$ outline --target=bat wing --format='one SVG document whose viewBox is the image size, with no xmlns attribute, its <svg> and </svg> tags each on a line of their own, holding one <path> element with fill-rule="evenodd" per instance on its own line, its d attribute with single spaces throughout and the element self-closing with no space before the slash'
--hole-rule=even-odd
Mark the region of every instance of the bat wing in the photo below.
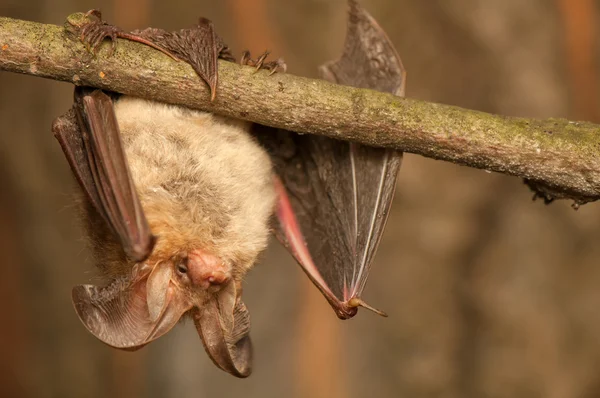
<svg viewBox="0 0 600 398">
<path fill-rule="evenodd" d="M 132 180 L 123 148 L 111 98 L 100 90 L 78 87 L 75 91 L 75 106 L 63 117 L 58 119 L 53 126 L 53 131 L 61 146 L 79 184 L 90 202 L 119 240 L 127 256 L 137 262 L 145 260 L 152 251 L 155 241 L 143 211 Z"/>
<path fill-rule="evenodd" d="M 259 139 L 271 153 L 279 179 L 277 188 L 279 193 L 278 224 L 275 231 L 277 236 L 300 264 L 309 277 L 325 296 L 339 317 L 345 319 L 355 316 L 358 305 L 370 308 L 360 298 L 369 273 L 371 264 L 383 231 L 394 194 L 397 174 L 401 163 L 402 153 L 391 149 L 376 148 L 312 135 L 303 135 L 282 131 L 257 133 Z M 320 67 L 322 76 L 332 82 L 404 95 L 406 73 L 399 57 L 389 39 L 373 18 L 356 1 L 350 0 L 348 30 L 343 55 L 339 60 Z"/>
</svg>

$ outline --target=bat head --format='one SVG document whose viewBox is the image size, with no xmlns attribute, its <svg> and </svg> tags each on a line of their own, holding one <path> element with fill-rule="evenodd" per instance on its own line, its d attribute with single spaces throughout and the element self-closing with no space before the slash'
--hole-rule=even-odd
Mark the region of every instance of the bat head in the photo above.
<svg viewBox="0 0 600 398">
<path fill-rule="evenodd" d="M 105 288 L 92 285 L 81 285 L 74 288 L 72 294 L 73 302 L 78 316 L 89 331 L 100 340 L 113 347 L 126 350 L 136 350 L 165 334 L 186 314 L 191 315 L 208 354 L 218 367 L 238 377 L 247 377 L 251 371 L 252 346 L 249 336 L 249 317 L 247 309 L 240 299 L 241 293 L 240 283 L 232 278 L 230 267 L 214 255 L 198 250 L 179 254 L 165 261 L 137 263 L 129 276 L 118 278 Z"/>
</svg>

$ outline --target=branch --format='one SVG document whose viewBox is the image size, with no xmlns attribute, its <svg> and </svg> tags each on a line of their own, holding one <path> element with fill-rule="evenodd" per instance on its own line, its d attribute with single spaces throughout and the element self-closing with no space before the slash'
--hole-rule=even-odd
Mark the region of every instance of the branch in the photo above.
<svg viewBox="0 0 600 398">
<path fill-rule="evenodd" d="M 211 103 L 208 90 L 188 64 L 175 61 L 161 53 L 140 44 L 119 40 L 114 54 L 110 56 L 110 44 L 103 45 L 97 57 L 90 55 L 76 37 L 63 27 L 0 17 L 0 70 L 22 73 L 105 89 L 136 96 L 181 105 L 297 132 L 316 134 L 377 146 L 390 147 L 432 158 L 525 178 L 544 199 L 569 198 L 579 204 L 600 199 L 600 126 L 591 123 L 554 119 L 539 120 L 507 117 L 395 96 L 370 90 L 353 88 L 286 74 L 253 73 L 254 69 L 223 61 L 219 63 L 219 81 L 216 100 Z M 83 18 L 82 14 L 73 14 L 68 18 L 73 21 Z"/>
</svg>

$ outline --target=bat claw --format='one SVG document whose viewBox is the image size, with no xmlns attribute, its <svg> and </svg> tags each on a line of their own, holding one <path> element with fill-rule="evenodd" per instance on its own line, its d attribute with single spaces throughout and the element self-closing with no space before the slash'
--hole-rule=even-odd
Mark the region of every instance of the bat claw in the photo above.
<svg viewBox="0 0 600 398">
<path fill-rule="evenodd" d="M 270 70 L 269 76 L 270 76 L 280 71 L 284 73 L 286 72 L 287 68 L 287 66 L 284 60 L 280 56 L 276 61 L 270 62 L 267 68 L 268 69 Z"/>
<path fill-rule="evenodd" d="M 102 19 L 102 14 L 100 10 L 98 9 L 92 9 L 88 11 L 83 15 L 86 17 L 86 18 L 92 16 L 96 18 L 101 21 Z"/>
<path fill-rule="evenodd" d="M 111 47 L 109 52 L 109 56 L 112 56 L 114 53 L 116 49 L 116 38 L 112 38 L 111 36 Z"/>
<path fill-rule="evenodd" d="M 73 25 L 80 33 L 80 41 L 85 44 L 87 51 L 92 53 L 96 56 L 103 41 L 108 38 L 111 42 L 111 47 L 109 52 L 109 56 L 113 55 L 117 47 L 117 38 L 121 38 L 141 43 L 160 51 L 177 61 L 180 61 L 174 54 L 162 47 L 154 43 L 150 40 L 142 36 L 137 32 L 127 33 L 118 27 L 109 24 L 102 20 L 102 15 L 100 11 L 95 8 L 85 13 L 85 17 L 89 19 L 84 23 Z"/>
<path fill-rule="evenodd" d="M 271 51 L 267 50 L 257 59 L 256 64 L 256 71 L 260 70 L 263 66 L 263 63 L 270 53 L 270 52 Z"/>
<path fill-rule="evenodd" d="M 250 51 L 243 51 L 241 59 L 239 64 L 249 66 L 255 67 L 255 73 L 262 69 L 269 71 L 269 76 L 277 72 L 284 72 L 287 70 L 287 66 L 282 58 L 278 58 L 276 61 L 264 62 L 270 53 L 267 49 L 264 53 L 259 56 L 256 60 L 252 59 Z"/>
<path fill-rule="evenodd" d="M 248 65 L 248 62 L 251 61 L 251 55 L 250 51 L 246 50 L 247 51 L 243 51 L 241 56 L 240 63 L 242 65 Z"/>
<path fill-rule="evenodd" d="M 99 48 L 103 41 L 107 38 L 111 40 L 112 44 L 110 55 L 112 55 L 116 47 L 116 40 L 120 33 L 122 32 L 120 28 L 108 24 L 102 20 L 102 15 L 100 11 L 96 9 L 92 9 L 85 13 L 86 22 L 75 26 L 79 31 L 80 35 L 79 36 L 81 42 L 85 44 L 87 51 L 93 53 L 94 56 L 98 54 Z"/>
</svg>

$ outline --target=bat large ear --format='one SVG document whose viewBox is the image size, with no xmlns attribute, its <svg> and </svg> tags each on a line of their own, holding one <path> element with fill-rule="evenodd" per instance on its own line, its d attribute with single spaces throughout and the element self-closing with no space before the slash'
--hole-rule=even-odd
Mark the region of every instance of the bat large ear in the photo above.
<svg viewBox="0 0 600 398">
<path fill-rule="evenodd" d="M 249 335 L 250 323 L 248 310 L 241 300 L 237 296 L 235 282 L 230 282 L 216 297 L 212 298 L 200 309 L 194 314 L 195 324 L 206 351 L 214 363 L 223 370 L 233 375 L 241 378 L 249 376 L 251 372 L 252 352 L 252 345 Z"/>
<path fill-rule="evenodd" d="M 73 304 L 80 319 L 89 332 L 105 343 L 113 347 L 128 350 L 135 350 L 140 348 L 166 333 L 179 321 L 180 317 L 192 307 L 191 303 L 176 289 L 170 286 L 170 280 L 172 268 L 168 262 L 156 265 L 152 271 L 147 266 L 135 267 L 131 281 L 118 280 L 105 287 L 99 287 L 92 285 L 81 285 L 74 288 L 72 294 Z"/>
</svg>

